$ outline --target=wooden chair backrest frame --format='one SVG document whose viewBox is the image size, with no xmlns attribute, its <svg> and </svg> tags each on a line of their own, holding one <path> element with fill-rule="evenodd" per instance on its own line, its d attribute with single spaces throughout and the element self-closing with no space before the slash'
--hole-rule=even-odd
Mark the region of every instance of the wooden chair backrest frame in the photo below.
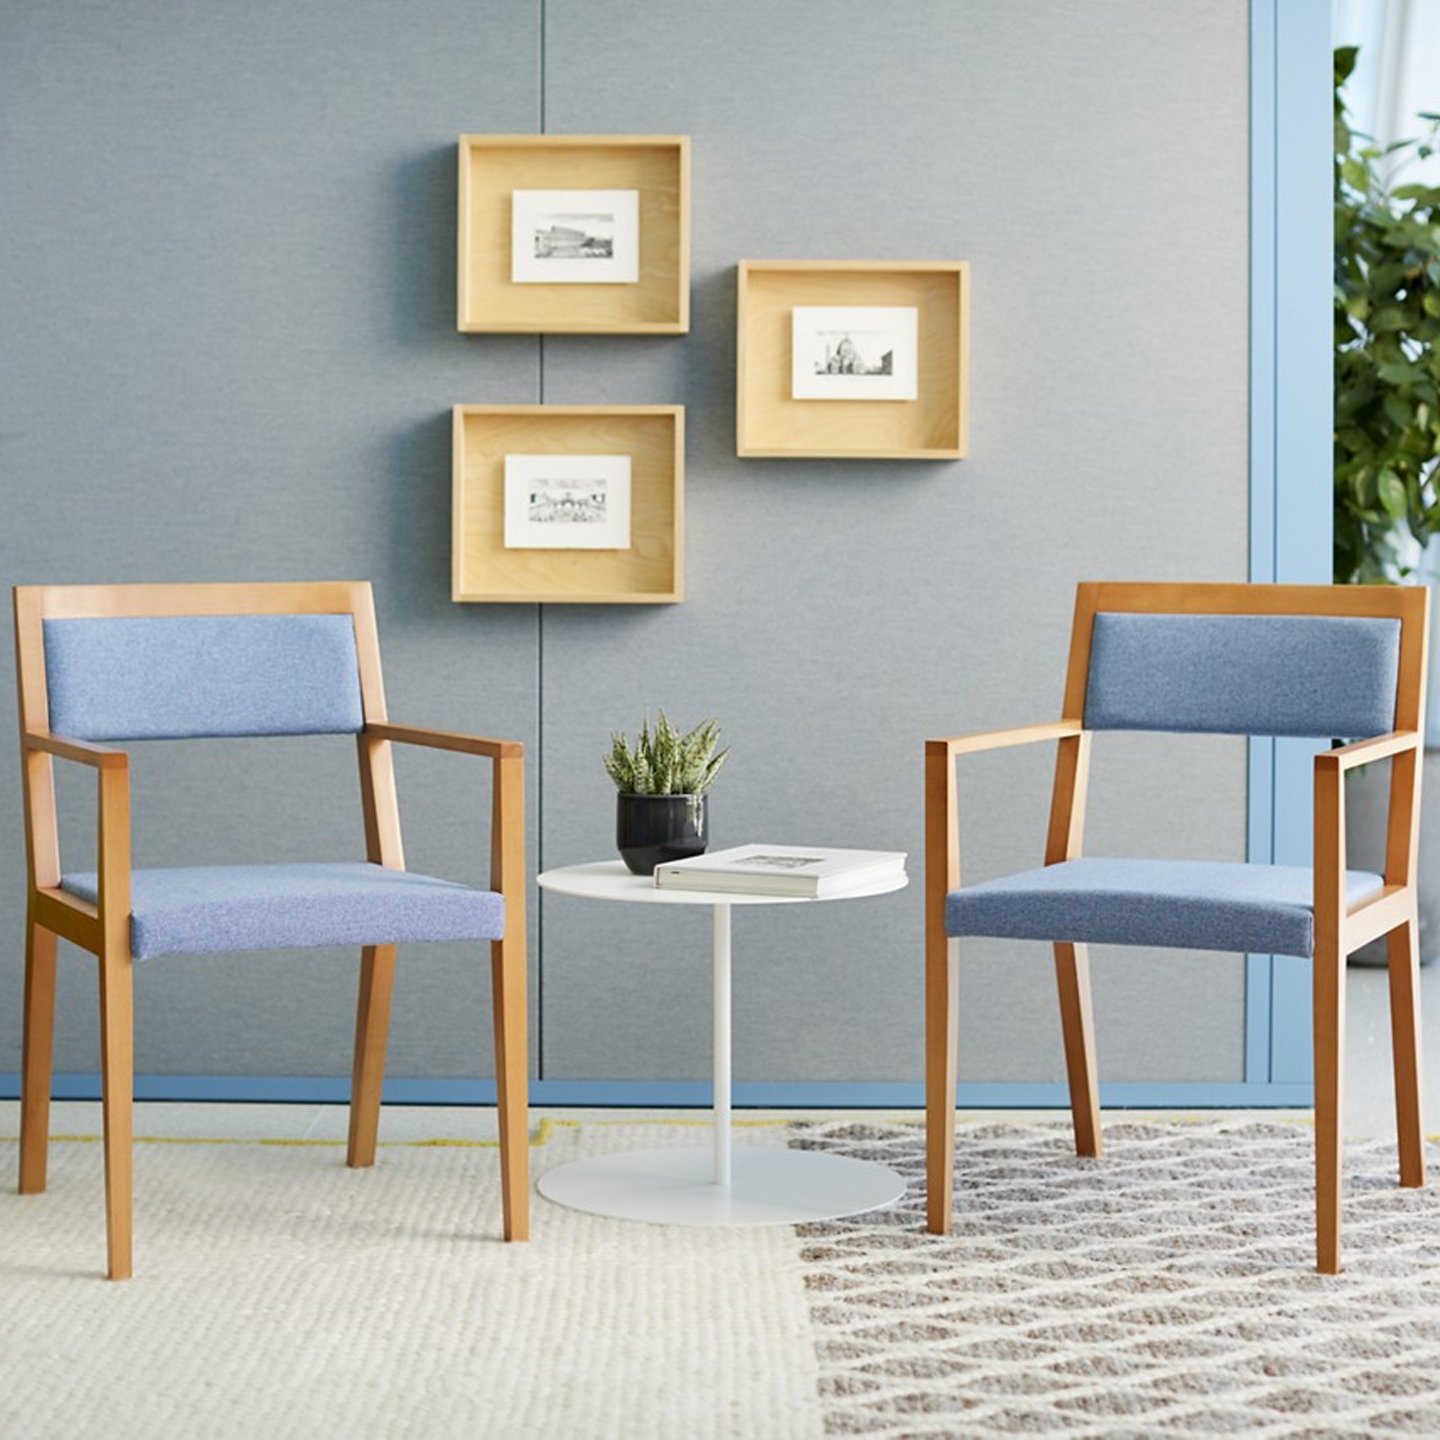
<svg viewBox="0 0 1440 1440">
<path fill-rule="evenodd" d="M 14 592 L 27 865 L 32 903 L 37 894 L 47 898 L 51 913 L 60 902 L 71 920 L 95 916 L 95 910 L 57 890 L 61 871 L 53 755 L 24 744 L 25 734 L 50 735 L 44 639 L 44 620 L 234 615 L 349 614 L 354 624 L 363 719 L 367 727 L 387 720 L 372 589 L 368 581 L 20 586 Z M 390 743 L 363 730 L 356 735 L 367 860 L 391 868 L 405 868 Z M 90 926 L 69 924 L 61 932 L 89 948 Z M 108 803 L 102 770 L 101 808 Z M 123 909 L 128 914 L 128 875 Z M 102 865 L 102 893 L 107 879 Z M 128 839 L 128 794 L 125 831 Z"/>
<path fill-rule="evenodd" d="M 1429 595 L 1423 587 L 1373 586 L 1322 586 L 1163 582 L 1086 582 L 1078 584 L 1061 718 L 1083 727 L 1095 615 L 1102 612 L 1134 612 L 1155 614 L 1359 617 L 1397 619 L 1401 628 L 1394 730 L 1420 731 L 1424 718 Z M 1045 859 L 1047 866 L 1081 854 L 1091 732 L 1083 730 L 1059 740 Z M 1393 755 L 1385 880 L 1388 885 L 1414 885 L 1419 817 L 1419 748 Z"/>
</svg>

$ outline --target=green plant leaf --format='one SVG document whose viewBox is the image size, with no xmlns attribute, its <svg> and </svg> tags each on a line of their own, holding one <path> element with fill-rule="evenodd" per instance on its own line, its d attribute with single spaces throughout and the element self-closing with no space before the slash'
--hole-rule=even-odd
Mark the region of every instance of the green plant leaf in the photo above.
<svg viewBox="0 0 1440 1440">
<path fill-rule="evenodd" d="M 1380 502 L 1387 514 L 1397 520 L 1403 519 L 1407 512 L 1407 499 L 1404 483 L 1394 471 L 1387 468 L 1382 471 L 1378 479 L 1378 493 Z"/>
<path fill-rule="evenodd" d="M 719 723 L 712 719 L 703 721 L 687 734 L 679 732 L 662 708 L 652 729 L 647 712 L 633 747 L 625 734 L 612 732 L 611 752 L 602 762 L 607 774 L 622 793 L 665 795 L 687 794 L 700 796 L 708 790 L 728 750 L 714 755 L 719 733 Z"/>
<path fill-rule="evenodd" d="M 1380 379 L 1391 385 L 1402 386 L 1410 384 L 1421 376 L 1419 369 L 1408 361 L 1397 361 L 1383 364 L 1377 367 L 1376 372 Z"/>
<path fill-rule="evenodd" d="M 1440 305 L 1440 186 L 1403 182 L 1396 169 L 1440 148 L 1440 112 L 1424 114 L 1425 133 L 1382 146 L 1351 127 L 1342 87 L 1357 65 L 1354 46 L 1334 51 L 1334 440 L 1334 575 L 1338 582 L 1391 583 L 1405 573 L 1401 559 L 1412 537 L 1421 543 L 1440 534 Z"/>
</svg>

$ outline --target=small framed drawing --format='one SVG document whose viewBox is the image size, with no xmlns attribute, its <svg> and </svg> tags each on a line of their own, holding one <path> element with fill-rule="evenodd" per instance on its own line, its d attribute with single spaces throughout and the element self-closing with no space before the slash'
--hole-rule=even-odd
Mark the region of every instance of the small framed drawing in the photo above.
<svg viewBox="0 0 1440 1440">
<path fill-rule="evenodd" d="M 512 282 L 519 284 L 637 284 L 639 279 L 639 192 L 635 190 L 516 190 L 512 192 Z"/>
<path fill-rule="evenodd" d="M 918 308 L 912 307 L 860 306 L 832 307 L 796 306 L 792 312 L 792 398 L 810 400 L 915 400 L 917 396 Z"/>
<path fill-rule="evenodd" d="M 631 543 L 631 458 L 627 455 L 512 454 L 504 456 L 504 544 L 506 548 L 628 550 Z"/>
</svg>

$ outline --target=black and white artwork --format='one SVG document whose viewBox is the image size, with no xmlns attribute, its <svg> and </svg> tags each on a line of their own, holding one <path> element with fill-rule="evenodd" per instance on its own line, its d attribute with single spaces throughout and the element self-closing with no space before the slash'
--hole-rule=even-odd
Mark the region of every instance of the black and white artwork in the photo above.
<svg viewBox="0 0 1440 1440">
<path fill-rule="evenodd" d="M 792 399 L 911 400 L 917 399 L 917 357 L 918 311 L 915 307 L 795 307 L 792 313 Z"/>
<path fill-rule="evenodd" d="M 504 543 L 507 548 L 580 549 L 629 549 L 631 457 L 622 455 L 506 455 L 505 460 L 504 502 Z"/>
<path fill-rule="evenodd" d="M 639 283 L 639 192 L 633 190 L 605 191 L 577 190 L 555 191 L 512 191 L 512 279 L 513 283 L 608 284 Z"/>
<path fill-rule="evenodd" d="M 761 853 L 737 858 L 734 863 L 739 866 L 749 866 L 763 869 L 790 871 L 803 869 L 824 863 L 825 856 L 817 856 Z"/>
</svg>

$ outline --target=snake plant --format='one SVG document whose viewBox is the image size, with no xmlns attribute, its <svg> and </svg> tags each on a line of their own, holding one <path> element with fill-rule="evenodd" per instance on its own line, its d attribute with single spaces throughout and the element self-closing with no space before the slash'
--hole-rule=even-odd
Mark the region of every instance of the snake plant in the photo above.
<svg viewBox="0 0 1440 1440">
<path fill-rule="evenodd" d="M 652 729 L 647 714 L 633 746 L 625 733 L 613 732 L 611 750 L 602 763 L 621 794 L 700 796 L 709 790 L 729 753 L 729 748 L 716 752 L 719 734 L 719 723 L 713 719 L 703 721 L 684 735 L 674 727 L 662 709 Z"/>
</svg>

